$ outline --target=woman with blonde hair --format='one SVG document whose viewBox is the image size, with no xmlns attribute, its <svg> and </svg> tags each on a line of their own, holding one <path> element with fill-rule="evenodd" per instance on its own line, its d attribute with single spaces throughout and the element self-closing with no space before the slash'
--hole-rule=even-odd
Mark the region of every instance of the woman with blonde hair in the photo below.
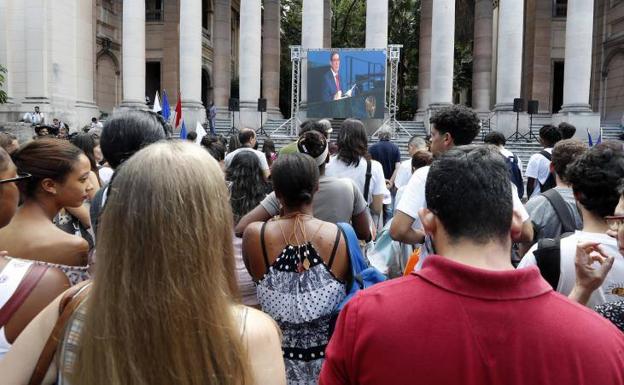
<svg viewBox="0 0 624 385">
<path fill-rule="evenodd" d="M 98 261 L 88 297 L 77 309 L 67 325 L 54 361 L 48 370 L 44 383 L 104 385 L 109 384 L 229 384 L 286 384 L 277 325 L 262 312 L 237 304 L 232 243 L 232 216 L 225 181 L 216 161 L 200 147 L 181 142 L 162 142 L 144 148 L 124 163 L 114 178 L 100 224 L 97 245 Z M 58 299 L 40 314 L 24 331 L 0 365 L 0 374 L 3 384 L 24 384 L 30 377 L 38 357 L 58 317 Z"/>
</svg>

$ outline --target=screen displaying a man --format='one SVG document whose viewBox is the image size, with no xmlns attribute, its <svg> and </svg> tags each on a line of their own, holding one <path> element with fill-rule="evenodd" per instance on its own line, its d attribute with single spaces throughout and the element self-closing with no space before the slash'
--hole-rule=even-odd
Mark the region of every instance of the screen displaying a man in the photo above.
<svg viewBox="0 0 624 385">
<path fill-rule="evenodd" d="M 330 55 L 330 71 L 326 72 L 324 79 L 323 93 L 322 94 L 323 101 L 327 102 L 341 99 L 343 96 L 343 85 L 340 78 L 340 54 L 336 51 L 332 51 Z M 351 90 L 349 90 L 344 93 L 345 96 L 351 96 Z"/>
</svg>

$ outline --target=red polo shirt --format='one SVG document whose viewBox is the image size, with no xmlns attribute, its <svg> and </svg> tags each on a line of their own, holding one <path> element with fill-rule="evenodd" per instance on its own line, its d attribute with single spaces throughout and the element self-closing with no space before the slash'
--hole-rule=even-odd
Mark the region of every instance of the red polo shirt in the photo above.
<svg viewBox="0 0 624 385">
<path fill-rule="evenodd" d="M 508 271 L 491 271 L 475 268 L 438 256 L 429 256 L 422 270 L 406 277 L 382 283 L 360 293 L 341 312 L 335 331 L 326 351 L 326 358 L 320 377 L 320 385 L 347 384 L 426 384 L 437 385 L 456 384 L 473 385 L 496 384 L 582 384 L 593 385 L 624 384 L 624 335 L 608 321 L 589 309 L 572 302 L 552 290 L 535 267 Z"/>
</svg>

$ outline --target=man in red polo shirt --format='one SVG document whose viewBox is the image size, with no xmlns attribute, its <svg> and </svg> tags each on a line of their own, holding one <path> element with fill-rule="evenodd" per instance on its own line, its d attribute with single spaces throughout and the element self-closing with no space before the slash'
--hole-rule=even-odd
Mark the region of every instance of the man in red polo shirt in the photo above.
<svg viewBox="0 0 624 385">
<path fill-rule="evenodd" d="M 380 284 L 358 294 L 341 312 L 334 334 L 326 350 L 326 359 L 320 377 L 320 385 L 347 384 L 429 384 L 434 385 L 457 384 L 472 385 L 495 384 L 624 384 L 624 335 L 607 321 L 591 310 L 575 303 L 553 291 L 535 267 L 515 270 L 510 262 L 511 234 L 520 230 L 520 220 L 513 216 L 511 189 L 504 160 L 497 150 L 482 146 L 466 146 L 450 150 L 433 163 L 427 177 L 425 194 L 428 208 L 422 208 L 419 213 L 425 232 L 431 236 L 436 253 L 425 261 L 422 269 L 409 276 Z"/>
</svg>

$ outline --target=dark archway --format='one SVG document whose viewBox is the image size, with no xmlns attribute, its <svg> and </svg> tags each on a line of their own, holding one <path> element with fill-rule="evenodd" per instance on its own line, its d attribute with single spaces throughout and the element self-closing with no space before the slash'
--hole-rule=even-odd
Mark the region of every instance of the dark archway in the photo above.
<svg viewBox="0 0 624 385">
<path fill-rule="evenodd" d="M 202 70 L 201 91 L 201 96 L 203 105 L 207 108 L 209 104 L 213 99 L 213 89 L 210 75 L 207 69 L 203 68 Z"/>
</svg>

